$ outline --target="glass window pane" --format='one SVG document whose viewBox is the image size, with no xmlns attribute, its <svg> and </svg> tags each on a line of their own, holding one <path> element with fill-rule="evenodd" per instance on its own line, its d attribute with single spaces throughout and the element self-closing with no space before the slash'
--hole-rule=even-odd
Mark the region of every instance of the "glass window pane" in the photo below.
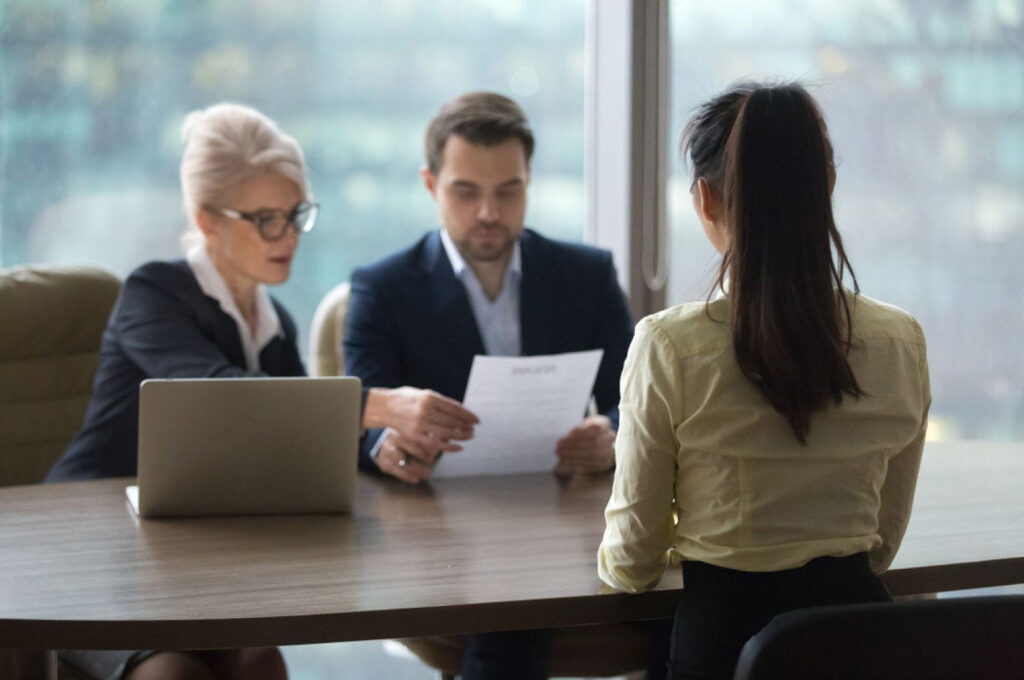
<svg viewBox="0 0 1024 680">
<path fill-rule="evenodd" d="M 670 190 L 671 256 L 670 303 L 704 298 L 718 260 L 691 211 L 688 174 L 678 159 L 679 134 L 693 107 L 739 78 L 801 79 L 824 107 L 839 162 L 835 195 L 836 217 L 863 292 L 906 308 L 921 321 L 928 339 L 934 401 L 929 435 L 934 438 L 1024 439 L 1024 221 L 1024 3 L 1020 0 L 972 0 L 934 3 L 903 0 L 852 3 L 839 0 L 778 0 L 762 3 L 722 0 L 713 3 L 676 0 L 671 3 L 673 168 Z"/>
<path fill-rule="evenodd" d="M 583 231 L 583 76 L 584 0 L 431 1 L 221 0 L 210 2 L 169 2 L 154 0 L 3 0 L 0 13 L 0 265 L 42 261 L 102 263 L 123 275 L 146 260 L 181 256 L 178 236 L 186 228 L 177 179 L 182 119 L 187 112 L 225 99 L 246 103 L 272 116 L 305 147 L 314 194 L 323 207 L 317 229 L 303 238 L 290 282 L 275 290 L 304 331 L 320 298 L 358 266 L 383 256 L 438 225 L 434 207 L 419 178 L 423 129 L 443 101 L 470 89 L 498 90 L 518 99 L 531 119 L 538 139 L 527 224 L 555 237 L 580 241 Z"/>
</svg>

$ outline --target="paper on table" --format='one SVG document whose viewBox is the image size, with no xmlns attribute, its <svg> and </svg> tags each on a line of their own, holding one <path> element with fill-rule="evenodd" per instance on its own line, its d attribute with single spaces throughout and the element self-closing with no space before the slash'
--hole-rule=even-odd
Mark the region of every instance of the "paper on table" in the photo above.
<svg viewBox="0 0 1024 680">
<path fill-rule="evenodd" d="M 596 377 L 603 350 L 595 350 L 554 355 L 519 357 L 476 356 L 472 365 L 463 404 L 480 418 L 472 440 L 462 443 L 463 451 L 443 455 L 431 475 L 435 478 L 474 475 L 519 473 L 551 470 L 557 462 L 555 447 L 557 440 L 563 437 L 582 420 Z"/>
</svg>

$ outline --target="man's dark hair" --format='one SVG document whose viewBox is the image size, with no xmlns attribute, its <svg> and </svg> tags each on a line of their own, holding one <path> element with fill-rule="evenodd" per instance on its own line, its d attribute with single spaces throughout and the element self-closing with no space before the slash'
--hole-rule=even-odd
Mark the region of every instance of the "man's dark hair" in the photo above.
<svg viewBox="0 0 1024 680">
<path fill-rule="evenodd" d="M 428 168 L 431 173 L 437 174 L 442 164 L 443 152 L 449 137 L 456 135 L 475 145 L 492 147 L 511 139 L 519 139 L 523 146 L 527 164 L 531 161 L 534 145 L 534 138 L 527 119 L 519 105 L 507 97 L 493 92 L 471 92 L 446 102 L 428 126 L 425 138 L 425 152 Z"/>
</svg>

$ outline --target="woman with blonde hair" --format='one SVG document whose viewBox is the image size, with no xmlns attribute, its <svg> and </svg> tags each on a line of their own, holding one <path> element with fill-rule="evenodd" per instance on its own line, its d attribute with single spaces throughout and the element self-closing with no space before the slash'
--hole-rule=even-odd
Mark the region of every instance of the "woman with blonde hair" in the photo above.
<svg viewBox="0 0 1024 680">
<path fill-rule="evenodd" d="M 139 383 L 148 378 L 213 378 L 259 376 L 300 376 L 306 374 L 296 346 L 296 326 L 286 309 L 269 295 L 265 286 L 286 282 L 301 235 L 314 227 L 319 207 L 310 200 L 302 151 L 297 141 L 259 111 L 237 104 L 220 104 L 189 114 L 183 126 L 185 145 L 181 166 L 181 186 L 191 230 L 186 236 L 186 259 L 146 263 L 128 275 L 104 333 L 93 393 L 82 428 L 47 477 L 52 482 L 137 474 Z M 284 661 L 276 648 L 190 652 L 62 652 L 62 658 L 96 678 L 285 678 Z M 475 417 L 455 402 L 430 391 L 401 388 L 364 391 L 363 426 L 395 429 L 409 449 L 458 450 L 451 440 L 469 438 Z"/>
<path fill-rule="evenodd" d="M 925 433 L 930 396 L 924 336 L 917 322 L 903 311 L 859 294 L 843 287 L 844 272 L 852 272 L 832 215 L 831 194 L 836 178 L 831 146 L 823 118 L 811 96 L 797 84 L 770 86 L 740 84 L 702 106 L 683 134 L 694 175 L 692 203 L 710 241 L 723 257 L 716 284 L 724 293 L 716 299 L 676 306 L 640 321 L 623 371 L 614 488 L 606 510 L 606 530 L 599 551 L 599 576 L 610 586 L 634 593 L 654 587 L 669 564 L 682 562 L 683 584 L 673 632 L 670 668 L 673 678 L 731 678 L 742 645 L 780 612 L 807 606 L 890 600 L 877 575 L 889 567 L 907 526 Z"/>
</svg>

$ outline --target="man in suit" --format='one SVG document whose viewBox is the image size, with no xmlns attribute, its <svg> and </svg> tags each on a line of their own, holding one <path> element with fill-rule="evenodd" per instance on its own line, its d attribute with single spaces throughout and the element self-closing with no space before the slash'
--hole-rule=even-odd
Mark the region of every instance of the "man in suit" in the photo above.
<svg viewBox="0 0 1024 680">
<path fill-rule="evenodd" d="M 413 245 L 354 273 L 345 342 L 347 373 L 361 377 L 366 386 L 395 387 L 403 385 L 430 389 L 461 402 L 474 355 L 536 355 L 603 348 L 604 352 L 593 393 L 600 414 L 585 418 L 558 443 L 556 454 L 573 470 L 598 472 L 610 469 L 614 462 L 614 432 L 618 417 L 618 380 L 632 334 L 632 324 L 609 252 L 586 246 L 550 240 L 523 226 L 534 139 L 524 114 L 514 101 L 493 93 L 469 93 L 446 103 L 428 127 L 425 143 L 427 165 L 420 171 L 425 185 L 436 203 L 442 229 L 426 234 Z M 455 442 L 440 442 L 431 449 L 388 432 L 370 432 L 362 442 L 361 467 L 379 470 L 413 484 L 427 478 L 438 452 L 459 450 Z"/>
<path fill-rule="evenodd" d="M 444 104 L 427 129 L 425 144 L 427 165 L 421 170 L 422 180 L 436 203 L 441 225 L 409 247 L 354 273 L 344 346 L 347 372 L 360 377 L 366 386 L 427 388 L 456 401 L 462 401 L 474 355 L 538 355 L 603 348 L 604 352 L 593 393 L 600 414 L 586 417 L 557 443 L 556 452 L 564 467 L 579 472 L 602 472 L 613 468 L 619 375 L 634 331 L 609 252 L 590 247 L 551 240 L 523 226 L 534 138 L 522 109 L 508 98 L 492 93 L 469 93 Z M 548 635 L 541 630 L 469 636 L 463 660 L 463 678 L 544 678 Z M 386 430 L 369 432 L 362 443 L 360 462 L 362 469 L 379 470 L 412 484 L 428 479 L 438 452 L 459 450 L 455 441 L 435 441 L 433 447 Z M 458 428 L 458 423 L 437 422 L 441 428 Z"/>
</svg>

